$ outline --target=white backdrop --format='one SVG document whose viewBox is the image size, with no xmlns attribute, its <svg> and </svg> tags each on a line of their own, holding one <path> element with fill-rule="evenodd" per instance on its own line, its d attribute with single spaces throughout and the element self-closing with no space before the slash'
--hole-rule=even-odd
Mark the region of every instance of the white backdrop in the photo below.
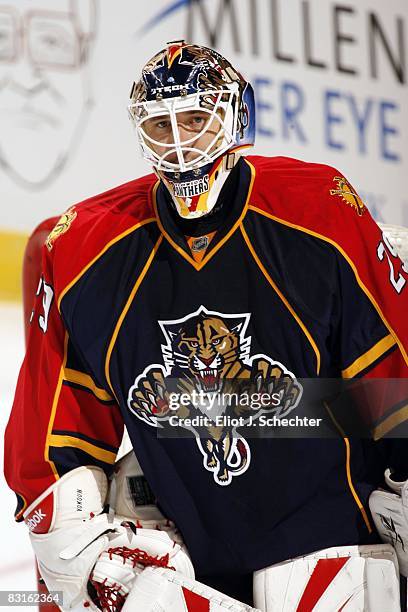
<svg viewBox="0 0 408 612">
<path fill-rule="evenodd" d="M 41 219 L 60 212 L 73 203 L 150 171 L 140 158 L 125 107 L 130 87 L 146 60 L 171 40 L 183 38 L 218 48 L 253 82 L 256 95 L 258 126 L 256 154 L 284 155 L 333 164 L 356 186 L 377 220 L 408 225 L 408 196 L 405 188 L 408 169 L 408 57 L 408 4 L 406 0 L 361 0 L 344 4 L 330 0 L 157 0 L 153 2 L 86 0 L 14 0 L 2 6 L 0 2 L 0 229 L 31 230 Z"/>
</svg>

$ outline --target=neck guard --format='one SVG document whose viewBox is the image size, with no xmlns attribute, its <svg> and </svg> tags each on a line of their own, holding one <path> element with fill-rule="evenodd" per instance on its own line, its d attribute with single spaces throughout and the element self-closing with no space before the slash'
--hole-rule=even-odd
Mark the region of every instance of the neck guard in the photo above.
<svg viewBox="0 0 408 612">
<path fill-rule="evenodd" d="M 240 150 L 229 151 L 215 160 L 214 162 L 191 171 L 181 173 L 156 170 L 157 175 L 166 187 L 169 192 L 175 207 L 179 215 L 185 219 L 196 219 L 208 214 L 215 206 L 222 188 L 231 171 L 238 161 L 242 154 Z"/>
</svg>

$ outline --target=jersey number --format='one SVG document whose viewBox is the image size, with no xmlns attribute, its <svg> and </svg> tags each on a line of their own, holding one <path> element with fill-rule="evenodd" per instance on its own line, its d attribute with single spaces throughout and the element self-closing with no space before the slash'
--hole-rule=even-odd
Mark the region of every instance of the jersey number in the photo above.
<svg viewBox="0 0 408 612">
<path fill-rule="evenodd" d="M 383 240 L 378 244 L 377 251 L 377 256 L 380 261 L 384 261 L 384 256 L 387 258 L 389 267 L 390 274 L 389 278 L 392 285 L 396 292 L 400 294 L 406 284 L 407 280 L 400 272 L 396 273 L 395 266 L 401 263 L 397 251 L 386 236 L 383 233 Z M 402 268 L 403 272 L 408 272 L 403 263 Z"/>
<path fill-rule="evenodd" d="M 43 313 L 39 315 L 38 319 L 38 323 L 41 330 L 46 333 L 48 326 L 48 321 L 50 309 L 53 301 L 54 296 L 54 292 L 52 287 L 48 284 L 41 277 L 37 290 L 36 295 L 38 298 L 42 293 L 42 303 Z M 30 319 L 30 323 L 32 322 L 34 315 L 34 311 L 33 309 Z"/>
</svg>

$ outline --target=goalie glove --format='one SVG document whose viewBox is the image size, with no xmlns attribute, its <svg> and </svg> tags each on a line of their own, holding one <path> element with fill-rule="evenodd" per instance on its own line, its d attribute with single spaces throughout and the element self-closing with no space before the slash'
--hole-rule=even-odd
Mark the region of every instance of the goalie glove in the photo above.
<svg viewBox="0 0 408 612">
<path fill-rule="evenodd" d="M 111 541 L 109 547 L 102 552 L 92 572 L 90 581 L 94 589 L 99 607 L 103 610 L 115 612 L 121 609 L 131 589 L 146 567 L 155 566 L 177 570 L 190 578 L 194 578 L 194 572 L 189 558 L 179 545 L 172 541 L 166 532 L 148 529 L 138 529 L 131 523 L 122 523 L 122 527 L 128 525 L 128 533 L 119 535 Z"/>
<path fill-rule="evenodd" d="M 30 538 L 37 558 L 40 573 L 50 591 L 63 591 L 63 610 L 78 610 L 117 609 L 104 607 L 105 601 L 99 606 L 96 596 L 100 593 L 104 595 L 111 585 L 115 585 L 115 594 L 126 596 L 132 586 L 137 570 L 144 566 L 135 556 L 137 551 L 144 553 L 141 560 L 171 565 L 193 575 L 191 563 L 188 557 L 166 534 L 146 529 L 145 535 L 149 543 L 148 551 L 143 551 L 142 546 L 147 546 L 146 538 L 141 539 L 131 525 L 102 513 L 107 491 L 107 480 L 103 471 L 96 467 L 81 467 L 69 472 L 45 491 L 24 513 L 24 518 L 30 530 Z M 89 584 L 93 590 L 94 598 L 88 591 Z"/>
<path fill-rule="evenodd" d="M 391 479 L 391 472 L 389 468 L 385 472 L 385 481 L 390 490 L 388 491 L 381 489 L 373 491 L 369 499 L 369 505 L 376 528 L 383 542 L 392 544 L 397 554 L 399 565 L 399 571 L 403 576 L 408 577 L 408 480 L 401 482 L 397 482 Z"/>
</svg>

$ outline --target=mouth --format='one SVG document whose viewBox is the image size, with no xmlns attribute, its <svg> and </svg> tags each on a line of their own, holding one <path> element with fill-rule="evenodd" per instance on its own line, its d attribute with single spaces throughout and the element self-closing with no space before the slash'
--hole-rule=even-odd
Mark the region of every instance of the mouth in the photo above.
<svg viewBox="0 0 408 612">
<path fill-rule="evenodd" d="M 28 108 L 25 106 L 18 109 L 3 108 L 1 112 L 4 117 L 7 116 L 17 123 L 24 127 L 32 128 L 41 125 L 47 125 L 53 129 L 57 129 L 61 127 L 61 120 L 53 114 L 32 108 Z"/>
<path fill-rule="evenodd" d="M 217 369 L 205 369 L 199 371 L 199 375 L 200 381 L 202 387 L 205 392 L 213 392 L 218 390 L 219 384 L 219 374 Z"/>
<path fill-rule="evenodd" d="M 202 152 L 198 149 L 195 151 L 183 151 L 183 158 L 185 163 L 191 162 L 199 158 Z M 172 150 L 172 152 L 164 155 L 165 161 L 169 163 L 175 164 L 179 163 L 178 157 L 176 152 Z M 160 155 L 163 155 L 158 151 L 156 152 Z"/>
</svg>

